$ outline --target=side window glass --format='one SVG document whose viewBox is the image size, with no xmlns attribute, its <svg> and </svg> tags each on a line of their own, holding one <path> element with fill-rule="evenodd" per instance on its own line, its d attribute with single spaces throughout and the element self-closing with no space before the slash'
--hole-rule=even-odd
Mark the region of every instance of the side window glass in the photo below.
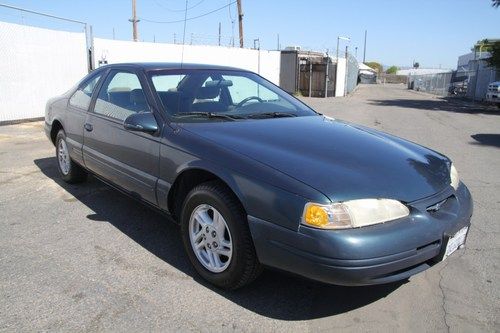
<svg viewBox="0 0 500 333">
<path fill-rule="evenodd" d="M 93 78 L 86 84 L 78 89 L 70 98 L 69 101 L 70 105 L 83 109 L 88 110 L 91 100 L 92 93 L 99 80 L 102 75 L 98 75 Z"/>
<path fill-rule="evenodd" d="M 135 113 L 150 112 L 146 99 L 139 80 L 136 74 L 125 72 L 116 72 L 110 74 L 106 79 L 99 93 L 94 109 L 95 113 L 104 115 L 111 118 L 118 119 L 123 121 L 130 115 Z"/>
</svg>

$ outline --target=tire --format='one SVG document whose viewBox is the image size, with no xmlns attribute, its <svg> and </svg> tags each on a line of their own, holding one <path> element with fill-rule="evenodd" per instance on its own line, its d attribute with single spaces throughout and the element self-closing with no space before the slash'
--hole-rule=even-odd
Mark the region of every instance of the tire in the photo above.
<svg viewBox="0 0 500 333">
<path fill-rule="evenodd" d="M 184 246 L 190 261 L 201 277 L 218 287 L 231 290 L 238 289 L 252 282 L 260 273 L 262 269 L 257 257 L 249 229 L 246 215 L 241 204 L 233 193 L 222 183 L 218 181 L 210 181 L 197 186 L 188 193 L 182 207 L 181 220 L 181 230 Z M 209 267 L 211 262 L 217 262 L 215 255 L 222 267 Z M 204 232 L 197 243 L 195 237 L 199 229 Z M 195 252 L 194 245 L 203 243 L 202 248 Z M 230 255 L 225 255 L 228 251 L 229 242 L 232 250 Z M 214 255 L 213 260 L 208 260 L 211 251 Z M 199 216 L 204 216 L 203 221 L 209 223 L 202 224 Z M 214 231 L 219 232 L 215 238 Z M 223 233 L 221 225 L 225 227 Z M 221 250 L 223 254 L 216 254 Z M 215 217 L 221 216 L 222 220 Z M 211 227 L 207 233 L 207 227 Z"/>
<path fill-rule="evenodd" d="M 79 183 L 85 181 L 87 177 L 87 172 L 79 165 L 72 160 L 69 155 L 68 145 L 67 145 L 65 132 L 61 129 L 58 133 L 55 140 L 56 144 L 56 152 L 57 166 L 62 179 L 68 183 Z"/>
</svg>

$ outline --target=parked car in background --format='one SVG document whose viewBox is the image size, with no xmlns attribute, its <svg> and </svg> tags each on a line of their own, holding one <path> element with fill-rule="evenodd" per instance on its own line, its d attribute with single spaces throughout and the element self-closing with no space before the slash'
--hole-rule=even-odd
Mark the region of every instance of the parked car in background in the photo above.
<svg viewBox="0 0 500 333">
<path fill-rule="evenodd" d="M 449 89 L 449 94 L 455 96 L 466 96 L 468 83 L 468 80 L 462 80 L 464 81 L 453 82 L 450 84 Z"/>
<path fill-rule="evenodd" d="M 500 81 L 495 81 L 497 82 L 493 82 L 488 85 L 488 89 L 486 95 L 486 101 L 490 103 L 496 104 L 499 108 L 500 106 Z"/>
<path fill-rule="evenodd" d="M 107 65 L 92 72 L 66 94 L 48 101 L 45 118 L 45 131 L 56 148 L 57 167 L 63 180 L 70 183 L 82 182 L 89 172 L 134 198 L 163 211 L 181 226 L 181 236 L 190 261 L 200 275 L 218 287 L 233 289 L 244 286 L 257 277 L 263 266 L 269 266 L 324 282 L 343 285 L 364 285 L 386 283 L 406 279 L 442 260 L 464 245 L 473 211 L 471 196 L 450 159 L 439 153 L 394 136 L 361 126 L 330 118 L 318 113 L 255 73 L 227 67 L 159 63 Z"/>
</svg>

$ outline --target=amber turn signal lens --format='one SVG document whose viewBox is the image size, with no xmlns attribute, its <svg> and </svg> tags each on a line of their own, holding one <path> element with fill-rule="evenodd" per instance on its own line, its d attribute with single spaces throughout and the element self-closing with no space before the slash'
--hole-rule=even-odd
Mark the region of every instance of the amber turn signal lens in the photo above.
<svg viewBox="0 0 500 333">
<path fill-rule="evenodd" d="M 305 222 L 310 225 L 319 227 L 323 227 L 329 223 L 328 215 L 326 211 L 323 207 L 315 205 L 308 205 L 306 209 L 305 216 Z"/>
</svg>

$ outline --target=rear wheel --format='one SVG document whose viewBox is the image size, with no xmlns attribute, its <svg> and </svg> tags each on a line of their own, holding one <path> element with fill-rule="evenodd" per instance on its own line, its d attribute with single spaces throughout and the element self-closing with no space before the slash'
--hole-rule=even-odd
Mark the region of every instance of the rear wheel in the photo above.
<svg viewBox="0 0 500 333">
<path fill-rule="evenodd" d="M 211 181 L 197 186 L 189 192 L 184 202 L 181 217 L 181 228 L 184 246 L 191 262 L 198 273 L 205 279 L 216 286 L 227 289 L 235 289 L 245 286 L 254 280 L 262 270 L 257 258 L 244 211 L 234 194 L 223 184 L 217 181 Z"/>
<path fill-rule="evenodd" d="M 70 156 L 68 146 L 66 140 L 66 136 L 64 130 L 61 129 L 58 133 L 56 137 L 56 154 L 58 169 L 63 180 L 68 183 L 76 183 L 85 181 L 87 176 L 87 172 L 80 166 L 73 161 Z"/>
</svg>

